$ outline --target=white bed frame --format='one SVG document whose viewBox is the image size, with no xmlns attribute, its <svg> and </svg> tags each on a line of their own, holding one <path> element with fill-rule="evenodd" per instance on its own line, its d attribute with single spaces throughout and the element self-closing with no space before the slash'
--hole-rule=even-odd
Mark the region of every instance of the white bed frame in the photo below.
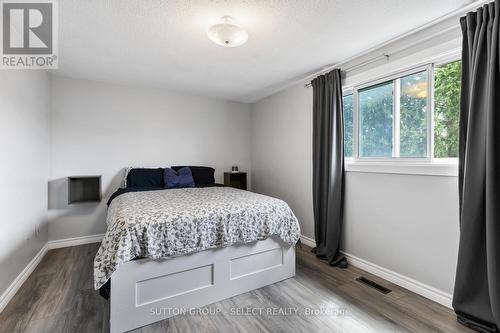
<svg viewBox="0 0 500 333">
<path fill-rule="evenodd" d="M 230 247 L 209 250 L 161 261 L 142 259 L 128 262 L 120 266 L 112 275 L 111 282 L 110 329 L 112 333 L 127 331 L 169 318 L 182 311 L 200 307 L 243 293 L 295 276 L 295 254 L 294 247 L 283 244 L 280 240 L 270 238 L 265 240 L 243 245 L 235 245 Z"/>
</svg>

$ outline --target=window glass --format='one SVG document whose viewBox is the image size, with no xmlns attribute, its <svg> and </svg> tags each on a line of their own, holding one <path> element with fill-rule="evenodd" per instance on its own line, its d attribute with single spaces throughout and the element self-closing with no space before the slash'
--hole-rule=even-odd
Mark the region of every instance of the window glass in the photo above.
<svg viewBox="0 0 500 333">
<path fill-rule="evenodd" d="M 393 149 L 393 82 L 392 81 L 368 88 L 359 91 L 359 157 L 391 157 Z"/>
<path fill-rule="evenodd" d="M 461 82 L 461 61 L 457 61 L 435 67 L 433 73 L 429 70 L 424 70 L 379 84 L 357 90 L 357 94 L 350 94 L 343 97 L 344 108 L 345 156 L 350 157 L 354 156 L 353 147 L 353 138 L 358 138 L 358 157 L 363 158 L 421 158 L 432 157 L 429 148 L 430 139 L 434 140 L 433 157 L 438 158 L 456 158 L 458 154 L 459 126 L 459 114 Z M 433 99 L 434 103 L 434 122 L 433 133 L 430 128 L 429 87 L 430 75 L 434 75 Z M 353 127 L 353 113 L 356 113 L 357 125 Z M 357 100 L 353 101 L 353 96 L 357 96 Z"/>
<path fill-rule="evenodd" d="M 428 82 L 427 71 L 423 71 L 418 73 L 406 76 L 398 80 L 400 88 L 399 106 L 400 112 L 400 129 L 399 138 L 400 142 L 399 151 L 399 157 L 409 158 L 410 157 L 427 157 L 427 115 L 428 109 L 427 105 L 428 97 Z"/>
<path fill-rule="evenodd" d="M 445 65 L 436 67 L 434 74 L 434 158 L 453 158 L 458 156 L 459 122 L 459 113 L 461 81 L 461 61 L 456 61 Z"/>
<path fill-rule="evenodd" d="M 344 126 L 344 157 L 353 157 L 353 95 L 351 94 L 343 97 L 343 104 Z"/>
</svg>

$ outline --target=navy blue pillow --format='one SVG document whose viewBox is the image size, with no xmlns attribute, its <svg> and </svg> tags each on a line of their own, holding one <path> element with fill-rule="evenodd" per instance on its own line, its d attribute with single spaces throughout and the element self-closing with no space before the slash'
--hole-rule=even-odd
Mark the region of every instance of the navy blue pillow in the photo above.
<svg viewBox="0 0 500 333">
<path fill-rule="evenodd" d="M 200 186 L 213 185 L 215 184 L 215 176 L 214 178 L 215 169 L 211 168 L 212 167 L 198 166 L 187 166 L 187 167 L 191 170 L 194 181 L 196 186 Z M 171 168 L 176 171 L 177 171 L 182 168 L 185 168 L 186 166 L 176 166 L 172 166 Z"/>
<path fill-rule="evenodd" d="M 165 168 L 164 172 L 164 176 L 165 188 L 169 189 L 176 188 L 185 188 L 194 187 L 195 183 L 190 168 L 185 167 L 176 171 L 170 168 Z"/>
<path fill-rule="evenodd" d="M 127 178 L 127 187 L 164 187 L 163 174 L 163 169 L 161 168 L 152 169 L 140 168 L 134 168 L 129 171 Z"/>
</svg>

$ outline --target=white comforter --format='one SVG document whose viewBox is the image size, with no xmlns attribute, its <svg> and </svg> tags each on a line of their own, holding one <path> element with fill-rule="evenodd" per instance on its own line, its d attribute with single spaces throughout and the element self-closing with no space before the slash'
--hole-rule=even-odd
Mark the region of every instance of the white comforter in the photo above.
<svg viewBox="0 0 500 333">
<path fill-rule="evenodd" d="M 107 281 L 120 264 L 139 257 L 157 259 L 163 259 L 213 248 L 229 246 L 236 243 L 246 243 L 265 239 L 271 236 L 276 236 L 291 245 L 299 241 L 300 229 L 297 219 L 289 207 L 284 201 L 267 196 L 227 187 L 209 187 L 207 188 L 189 188 L 125 193 L 115 198 L 109 206 L 107 217 L 108 228 L 94 262 L 94 285 L 97 290 Z"/>
</svg>

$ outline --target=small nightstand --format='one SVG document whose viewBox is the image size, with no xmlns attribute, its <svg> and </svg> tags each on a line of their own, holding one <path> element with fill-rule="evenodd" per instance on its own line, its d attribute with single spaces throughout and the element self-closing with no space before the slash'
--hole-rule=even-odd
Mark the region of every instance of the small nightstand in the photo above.
<svg viewBox="0 0 500 333">
<path fill-rule="evenodd" d="M 224 175 L 224 185 L 231 187 L 240 189 L 245 190 L 247 190 L 247 173 L 245 172 L 225 172 Z"/>
</svg>

